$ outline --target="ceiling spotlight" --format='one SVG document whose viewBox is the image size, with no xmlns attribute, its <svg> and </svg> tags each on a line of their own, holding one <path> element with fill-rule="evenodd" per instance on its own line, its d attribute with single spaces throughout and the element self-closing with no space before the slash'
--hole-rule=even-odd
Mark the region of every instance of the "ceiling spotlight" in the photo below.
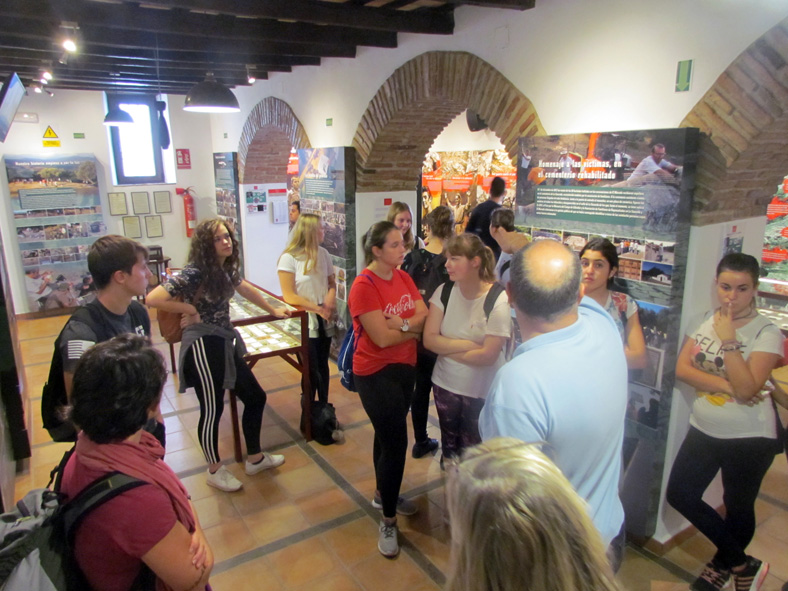
<svg viewBox="0 0 788 591">
<path fill-rule="evenodd" d="M 72 53 L 76 51 L 77 47 L 75 42 L 72 39 L 68 38 L 64 40 L 62 45 L 65 50 Z"/>
<path fill-rule="evenodd" d="M 33 90 L 35 93 L 39 93 L 39 94 L 43 92 L 42 87 L 40 83 L 32 83 L 30 86 Z"/>
<path fill-rule="evenodd" d="M 246 68 L 246 72 L 248 84 L 254 84 L 256 80 L 256 78 L 253 73 L 253 68 L 247 64 Z"/>
<path fill-rule="evenodd" d="M 104 125 L 109 126 L 120 126 L 133 125 L 134 121 L 131 115 L 127 111 L 123 110 L 116 106 L 109 109 L 104 120 Z"/>
<path fill-rule="evenodd" d="M 208 113 L 222 113 L 239 112 L 240 108 L 239 104 L 235 96 L 231 90 L 214 79 L 213 73 L 208 72 L 204 81 L 197 84 L 189 91 L 186 97 L 183 109 L 186 111 Z"/>
<path fill-rule="evenodd" d="M 48 96 L 53 97 L 54 95 L 54 93 L 48 89 L 47 88 L 43 88 L 44 91 Z"/>
<path fill-rule="evenodd" d="M 45 70 L 43 70 L 41 75 L 43 80 L 44 79 L 48 81 L 52 79 L 52 75 L 49 71 Z"/>
<path fill-rule="evenodd" d="M 69 60 L 69 52 L 65 50 L 58 60 L 59 64 L 67 65 Z"/>
<path fill-rule="evenodd" d="M 48 79 L 42 76 L 39 80 L 41 84 L 48 84 Z"/>
</svg>

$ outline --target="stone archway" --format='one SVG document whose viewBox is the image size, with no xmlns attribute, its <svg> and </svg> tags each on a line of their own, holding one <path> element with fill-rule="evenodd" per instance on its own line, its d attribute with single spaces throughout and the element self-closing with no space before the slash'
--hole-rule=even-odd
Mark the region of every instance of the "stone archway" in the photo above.
<svg viewBox="0 0 788 591">
<path fill-rule="evenodd" d="M 254 107 L 247 118 L 242 131 L 238 149 L 239 161 L 239 178 L 241 183 L 266 183 L 287 182 L 286 168 L 291 148 L 307 148 L 312 146 L 302 125 L 288 104 L 280 99 L 267 96 Z"/>
<path fill-rule="evenodd" d="M 785 139 L 788 135 L 788 19 L 785 19 L 748 47 L 719 77 L 713 85 L 682 122 L 682 126 L 698 127 L 703 133 L 700 146 L 692 220 L 693 225 L 704 225 L 763 215 L 777 186 L 788 171 L 788 152 L 785 148 Z"/>
<path fill-rule="evenodd" d="M 398 68 L 380 88 L 370 103 L 359 124 L 353 142 L 357 157 L 357 192 L 391 191 L 415 189 L 423 159 L 435 139 L 448 124 L 466 108 L 478 113 L 498 136 L 512 157 L 517 153 L 518 138 L 523 136 L 542 135 L 544 131 L 532 103 L 507 79 L 487 62 L 469 53 L 435 51 L 419 55 Z"/>
</svg>

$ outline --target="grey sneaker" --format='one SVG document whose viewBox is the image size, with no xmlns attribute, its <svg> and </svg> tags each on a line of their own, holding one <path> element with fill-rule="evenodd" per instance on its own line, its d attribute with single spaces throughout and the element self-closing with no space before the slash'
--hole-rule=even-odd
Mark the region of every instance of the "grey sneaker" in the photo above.
<svg viewBox="0 0 788 591">
<path fill-rule="evenodd" d="M 379 535 L 378 548 L 381 554 L 386 557 L 392 558 L 398 555 L 399 551 L 398 538 L 398 529 L 396 524 L 388 525 L 383 521 L 381 521 L 379 527 Z"/>
<path fill-rule="evenodd" d="M 282 465 L 285 460 L 284 456 L 275 454 L 266 453 L 263 459 L 257 463 L 251 463 L 248 461 L 245 462 L 245 471 L 247 475 L 253 475 L 266 470 L 275 468 Z"/>
<path fill-rule="evenodd" d="M 412 516 L 418 512 L 418 507 L 414 502 L 399 496 L 397 502 L 396 513 L 405 516 Z M 378 510 L 382 510 L 382 502 L 378 492 L 376 492 L 371 505 Z"/>
<path fill-rule="evenodd" d="M 222 466 L 213 474 L 208 470 L 207 484 L 213 487 L 226 492 L 234 492 L 239 490 L 243 487 L 243 483 L 234 476 L 230 472 L 225 466 Z"/>
</svg>

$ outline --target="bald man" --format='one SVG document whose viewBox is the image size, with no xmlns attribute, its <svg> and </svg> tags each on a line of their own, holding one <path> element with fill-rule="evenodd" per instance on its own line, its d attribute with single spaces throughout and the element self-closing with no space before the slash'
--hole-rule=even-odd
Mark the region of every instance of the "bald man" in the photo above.
<svg viewBox="0 0 788 591">
<path fill-rule="evenodd" d="M 510 361 L 497 372 L 480 417 L 479 426 L 483 440 L 509 435 L 527 442 L 547 442 L 545 449 L 577 491 L 588 503 L 589 512 L 605 544 L 610 546 L 611 564 L 617 569 L 623 549 L 623 508 L 618 495 L 627 395 L 627 366 L 619 334 L 611 317 L 594 300 L 583 298 L 580 261 L 576 254 L 557 241 L 543 240 L 528 245 L 513 255 L 507 292 L 515 310 L 523 341 Z"/>
</svg>

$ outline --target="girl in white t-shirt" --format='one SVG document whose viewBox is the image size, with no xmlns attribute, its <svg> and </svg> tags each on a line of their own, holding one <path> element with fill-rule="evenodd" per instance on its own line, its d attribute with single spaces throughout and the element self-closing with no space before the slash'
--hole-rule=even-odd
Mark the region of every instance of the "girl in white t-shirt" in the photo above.
<svg viewBox="0 0 788 591">
<path fill-rule="evenodd" d="M 309 348 L 311 395 L 313 402 L 316 394 L 320 402 L 327 402 L 329 390 L 329 356 L 332 337 L 335 331 L 336 293 L 335 275 L 331 258 L 327 250 L 319 246 L 324 238 L 324 231 L 320 217 L 314 214 L 303 213 L 299 217 L 294 227 L 286 248 L 280 257 L 277 269 L 283 297 L 288 304 L 300 306 L 309 311 Z"/>
<path fill-rule="evenodd" d="M 718 265 L 716 282 L 719 307 L 691 324 L 677 361 L 676 376 L 696 389 L 689 430 L 672 467 L 667 490 L 667 501 L 686 518 L 717 547 L 717 552 L 691 587 L 700 591 L 722 589 L 733 575 L 736 591 L 757 591 L 768 571 L 769 565 L 744 553 L 753 536 L 756 526 L 754 507 L 761 483 L 778 450 L 776 410 L 764 386 L 772 371 L 781 362 L 783 355 L 783 338 L 779 328 L 758 313 L 755 304 L 760 266 L 754 257 L 739 253 L 725 255 Z M 724 519 L 701 497 L 719 470 L 722 474 L 725 511 Z M 774 398 L 785 403 L 777 392 Z"/>
<path fill-rule="evenodd" d="M 613 279 L 618 270 L 618 254 L 615 247 L 608 239 L 596 238 L 589 241 L 579 253 L 583 272 L 582 279 L 584 287 L 584 294 L 597 302 L 610 314 L 617 326 L 622 337 L 628 368 L 633 369 L 641 369 L 646 367 L 647 363 L 646 345 L 641 324 L 639 320 L 637 303 L 625 293 L 612 291 Z"/>
<path fill-rule="evenodd" d="M 494 302 L 488 318 L 484 308 L 486 298 L 495 281 L 493 252 L 475 235 L 467 233 L 452 237 L 446 244 L 446 268 L 453 283 L 446 308 L 442 301 L 442 293 L 449 288 L 450 283 L 445 283 L 435 291 L 430 301 L 429 312 L 423 335 L 425 347 L 438 355 L 432 378 L 434 395 L 441 429 L 443 459 L 458 456 L 464 448 L 481 442 L 478 427 L 478 419 L 489 387 L 498 369 L 503 365 L 505 344 L 511 333 L 511 320 L 506 292 L 502 290 Z"/>
</svg>

